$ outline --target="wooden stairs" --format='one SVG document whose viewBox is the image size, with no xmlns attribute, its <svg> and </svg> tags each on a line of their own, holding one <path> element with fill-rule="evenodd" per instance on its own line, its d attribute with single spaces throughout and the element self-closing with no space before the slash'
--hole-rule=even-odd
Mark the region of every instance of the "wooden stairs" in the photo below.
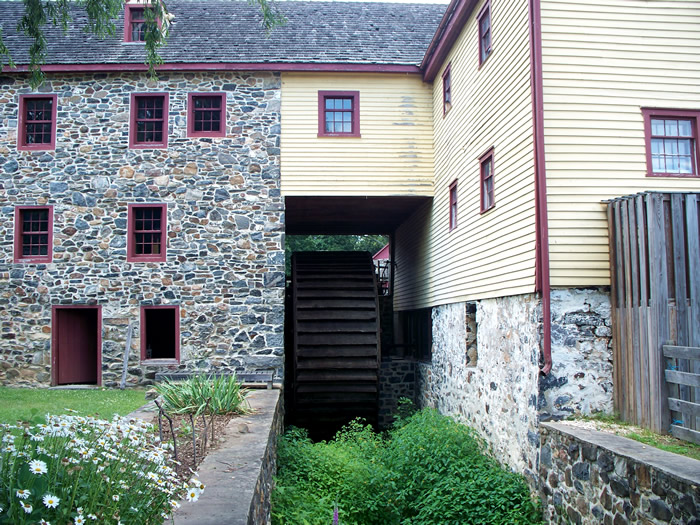
<svg viewBox="0 0 700 525">
<path fill-rule="evenodd" d="M 379 318 L 377 287 L 373 263 L 369 252 L 300 252 L 294 254 L 292 260 L 292 298 L 293 348 L 292 371 L 293 377 L 290 422 L 308 429 L 313 433 L 321 427 L 332 433 L 345 423 L 356 417 L 362 417 L 376 426 L 378 405 L 378 378 L 380 354 Z"/>
</svg>

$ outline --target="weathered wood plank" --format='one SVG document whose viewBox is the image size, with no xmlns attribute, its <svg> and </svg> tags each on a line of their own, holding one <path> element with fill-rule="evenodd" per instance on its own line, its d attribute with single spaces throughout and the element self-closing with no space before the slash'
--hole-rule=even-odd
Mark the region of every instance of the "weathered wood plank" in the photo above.
<svg viewBox="0 0 700 525">
<path fill-rule="evenodd" d="M 376 334 L 376 324 L 373 320 L 372 322 L 338 320 L 326 321 L 317 321 L 305 320 L 298 323 L 298 333 L 345 333 L 349 332 L 356 333 L 369 333 Z"/>
<path fill-rule="evenodd" d="M 700 417 L 700 404 L 679 399 L 673 398 L 669 398 L 669 408 L 673 411 L 677 411 L 690 414 L 694 417 Z"/>
<path fill-rule="evenodd" d="M 376 334 L 366 334 L 344 333 L 340 334 L 335 333 L 331 334 L 297 334 L 298 345 L 311 345 L 315 344 L 322 345 L 359 345 L 376 344 L 378 338 Z"/>
<path fill-rule="evenodd" d="M 700 347 L 679 346 L 673 345 L 663 345 L 663 352 L 665 357 L 671 357 L 676 358 L 687 359 L 700 360 Z"/>
<path fill-rule="evenodd" d="M 641 425 L 643 417 L 642 412 L 641 369 L 640 348 L 640 334 L 639 313 L 640 309 L 639 286 L 638 245 L 637 217 L 634 198 L 626 201 L 629 224 L 629 267 L 631 287 L 631 298 L 629 312 L 631 331 L 632 356 L 632 376 L 634 381 L 632 402 L 634 407 L 634 420 L 637 425 Z"/>
<path fill-rule="evenodd" d="M 618 253 L 616 241 L 618 237 L 617 220 L 616 209 L 613 201 L 607 203 L 608 235 L 610 264 L 611 284 L 611 319 L 613 339 L 613 402 L 615 411 L 621 414 L 621 387 L 619 367 L 620 357 L 620 323 L 618 291 Z"/>
<path fill-rule="evenodd" d="M 680 347 L 689 344 L 689 337 L 686 276 L 686 256 L 684 199 L 682 194 L 676 193 L 671 195 L 671 209 L 673 244 L 673 258 L 675 282 L 674 287 L 676 302 L 676 329 L 677 335 L 676 342 Z M 691 390 L 685 386 L 680 386 L 680 399 L 691 401 Z M 690 371 L 689 363 L 684 359 L 678 361 L 678 369 L 683 372 Z M 683 419 L 690 426 L 692 422 L 690 414 L 683 412 Z"/>
<path fill-rule="evenodd" d="M 305 370 L 310 369 L 321 370 L 348 369 L 377 369 L 377 364 L 375 359 L 371 358 L 345 358 L 330 357 L 326 358 L 308 358 L 300 359 L 298 363 L 298 370 Z"/>
<path fill-rule="evenodd" d="M 645 201 L 643 195 L 638 195 L 634 198 L 637 230 L 637 253 L 639 273 L 639 306 L 638 310 L 639 326 L 639 345 L 637 351 L 637 356 L 639 363 L 641 380 L 637 387 L 641 395 L 641 426 L 647 428 L 651 419 L 649 384 L 650 373 L 649 366 L 649 309 L 648 282 L 649 276 L 648 272 L 647 235 Z"/>
<path fill-rule="evenodd" d="M 373 282 L 366 280 L 361 281 L 343 280 L 324 280 L 326 281 L 304 282 L 299 282 L 299 290 L 365 290 L 373 291 Z"/>
<path fill-rule="evenodd" d="M 651 320 L 653 338 L 650 342 L 649 353 L 649 364 L 652 375 L 650 382 L 650 395 L 652 416 L 651 429 L 657 432 L 664 432 L 669 428 L 671 420 L 667 401 L 668 396 L 664 373 L 664 361 L 662 353 L 662 346 L 668 342 L 669 333 L 668 314 L 668 301 L 667 246 L 663 197 L 658 194 L 647 194 L 647 224 L 649 231 L 650 282 L 651 286 L 650 294 Z"/>
<path fill-rule="evenodd" d="M 373 310 L 343 309 L 336 309 L 318 308 L 316 309 L 301 309 L 296 312 L 297 319 L 301 322 L 305 321 L 314 320 L 375 320 L 377 316 L 377 312 Z"/>
<path fill-rule="evenodd" d="M 360 309 L 373 308 L 374 301 L 370 298 L 364 299 L 347 299 L 347 300 L 320 298 L 308 299 L 297 298 L 296 308 L 299 309 L 335 308 Z"/>
<path fill-rule="evenodd" d="M 371 289 L 363 290 L 339 290 L 317 289 L 312 290 L 310 289 L 297 289 L 297 295 L 299 299 L 308 298 L 332 299 L 349 298 L 364 298 L 370 300 L 376 295 L 376 291 Z"/>
<path fill-rule="evenodd" d="M 339 345 L 328 346 L 322 345 L 310 346 L 298 345 L 298 357 L 322 357 L 331 355 L 337 357 L 361 357 L 374 356 L 376 353 L 376 347 L 372 345 L 339 346 Z"/>
<path fill-rule="evenodd" d="M 378 391 L 376 385 L 366 384 L 354 384 L 350 385 L 330 383 L 320 384 L 307 384 L 299 385 L 297 389 L 299 393 L 332 392 L 363 392 L 370 393 Z"/>
<path fill-rule="evenodd" d="M 700 195 L 694 194 L 686 194 L 686 226 L 688 257 L 688 276 L 690 301 L 688 314 L 689 330 L 689 344 L 695 347 L 700 347 L 700 216 L 699 212 L 700 200 Z M 700 401 L 700 389 L 695 389 L 692 398 L 696 403 Z M 700 373 L 700 360 L 693 363 L 693 373 Z M 695 430 L 700 430 L 700 417 L 696 417 L 694 426 Z"/>
<path fill-rule="evenodd" d="M 335 381 L 364 381 L 369 383 L 373 383 L 377 381 L 377 372 L 367 371 L 355 370 L 353 371 L 298 371 L 298 381 L 312 382 Z"/>
<path fill-rule="evenodd" d="M 680 439 L 700 444 L 700 432 L 686 428 L 675 425 L 671 425 L 671 434 Z"/>
<path fill-rule="evenodd" d="M 618 400 L 617 409 L 620 413 L 623 420 L 628 420 L 628 407 L 627 403 L 629 383 L 627 380 L 626 369 L 627 355 L 626 334 L 627 318 L 626 318 L 625 285 L 624 267 L 623 260 L 623 233 L 621 209 L 622 205 L 620 201 L 615 201 L 614 205 L 615 225 L 615 269 L 616 277 L 618 325 L 618 351 L 616 368 L 617 374 L 617 384 Z"/>
<path fill-rule="evenodd" d="M 685 385 L 695 387 L 700 387 L 700 374 L 691 373 L 672 370 L 665 370 L 665 375 L 666 381 L 672 383 L 680 385 Z"/>
</svg>

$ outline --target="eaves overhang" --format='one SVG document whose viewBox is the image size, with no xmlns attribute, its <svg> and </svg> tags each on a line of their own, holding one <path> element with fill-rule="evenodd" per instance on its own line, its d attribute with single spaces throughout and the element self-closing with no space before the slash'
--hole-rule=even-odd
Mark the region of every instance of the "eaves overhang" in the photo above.
<svg viewBox="0 0 700 525">
<path fill-rule="evenodd" d="M 476 7 L 478 0 L 452 0 L 447 9 L 425 54 L 420 67 L 423 72 L 423 80 L 429 83 L 434 80 L 440 68 L 460 34 L 465 24 Z"/>
</svg>

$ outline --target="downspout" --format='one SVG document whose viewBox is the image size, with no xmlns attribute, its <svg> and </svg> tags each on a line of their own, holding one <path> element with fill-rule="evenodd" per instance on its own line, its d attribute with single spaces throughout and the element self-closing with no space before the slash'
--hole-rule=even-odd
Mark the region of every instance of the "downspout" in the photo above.
<svg viewBox="0 0 700 525">
<path fill-rule="evenodd" d="M 543 340 L 542 344 L 543 362 L 540 372 L 543 376 L 549 374 L 552 368 L 551 339 L 551 314 L 549 248 L 547 202 L 546 174 L 544 148 L 543 89 L 541 18 L 540 0 L 529 0 L 530 42 L 530 62 L 533 128 L 534 159 L 536 231 L 536 251 L 535 290 L 541 294 L 542 300 L 543 330 Z"/>
</svg>

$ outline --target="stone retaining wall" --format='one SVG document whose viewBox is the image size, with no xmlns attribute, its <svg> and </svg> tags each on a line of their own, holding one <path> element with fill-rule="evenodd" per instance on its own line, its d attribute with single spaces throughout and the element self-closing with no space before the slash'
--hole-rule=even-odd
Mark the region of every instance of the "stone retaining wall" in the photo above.
<svg viewBox="0 0 700 525">
<path fill-rule="evenodd" d="M 379 375 L 379 395 L 378 424 L 381 429 L 389 428 L 393 423 L 399 399 L 406 398 L 416 402 L 416 362 L 409 359 L 385 358 L 381 360 Z"/>
<path fill-rule="evenodd" d="M 157 83 L 138 73 L 64 75 L 47 74 L 47 80 L 38 92 L 57 95 L 57 134 L 55 151 L 17 151 L 18 95 L 31 92 L 24 76 L 0 76 L 0 90 L 5 98 L 0 106 L 0 189 L 0 380 L 3 384 L 48 385 L 51 380 L 52 305 L 102 305 L 102 385 L 114 386 L 120 378 L 128 323 L 135 325 L 128 375 L 128 384 L 150 383 L 158 370 L 225 370 L 248 371 L 273 368 L 279 378 L 283 371 L 284 205 L 280 192 L 280 75 L 276 73 L 161 73 Z M 167 242 L 165 263 L 127 262 L 127 208 L 130 203 L 162 203 L 167 205 Z M 146 305 L 180 305 L 180 362 L 167 365 L 140 362 L 140 307 Z M 18 205 L 53 205 L 53 261 L 47 264 L 13 263 L 14 215 Z M 168 149 L 133 149 L 129 148 L 130 93 L 169 93 Z M 187 98 L 191 92 L 226 92 L 227 135 L 220 138 L 187 138 Z"/>
<path fill-rule="evenodd" d="M 545 520 L 549 523 L 624 525 L 634 523 L 653 524 L 700 525 L 700 461 L 665 452 L 619 436 L 582 428 L 565 423 L 543 423 L 540 428 L 541 444 L 540 483 Z"/>
</svg>

